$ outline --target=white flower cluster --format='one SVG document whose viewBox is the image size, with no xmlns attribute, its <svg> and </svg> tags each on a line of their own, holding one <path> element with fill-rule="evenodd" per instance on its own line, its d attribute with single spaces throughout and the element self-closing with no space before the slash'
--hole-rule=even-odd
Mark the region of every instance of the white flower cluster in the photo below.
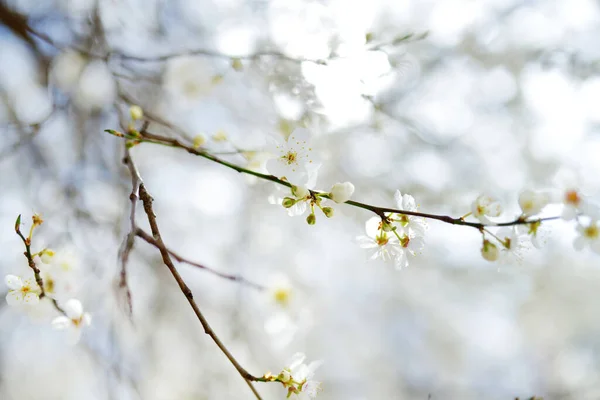
<svg viewBox="0 0 600 400">
<path fill-rule="evenodd" d="M 349 201 L 355 189 L 353 183 L 347 182 L 334 184 L 329 193 L 313 191 L 317 178 L 318 170 L 320 166 L 313 154 L 309 142 L 309 132 L 305 129 L 297 129 L 289 135 L 286 141 L 275 141 L 272 145 L 271 152 L 276 156 L 267 161 L 266 167 L 270 174 L 291 184 L 290 194 L 274 201 L 288 210 L 290 216 L 302 215 L 309 206 L 311 211 L 307 219 L 308 224 L 312 225 L 316 223 L 315 207 L 319 208 L 327 218 L 333 217 L 334 209 L 321 203 L 326 200 L 331 200 L 339 204 Z"/>
<path fill-rule="evenodd" d="M 397 268 L 402 268 L 408 266 L 409 262 L 409 255 L 414 256 L 422 250 L 424 246 L 424 236 L 427 226 L 424 218 L 422 217 L 404 214 L 387 213 L 383 219 L 379 217 L 373 217 L 366 222 L 366 236 L 360 236 L 356 239 L 361 247 L 371 250 L 371 259 L 375 259 L 380 258 L 385 261 L 393 261 Z M 410 195 L 396 191 L 394 196 L 398 210 L 412 212 L 417 212 L 418 208 L 414 198 Z"/>
<path fill-rule="evenodd" d="M 480 220 L 483 224 L 492 226 L 502 226 L 497 232 L 492 233 L 487 226 L 483 231 L 483 241 L 481 252 L 483 258 L 489 261 L 498 261 L 511 262 L 523 260 L 524 252 L 532 246 L 540 249 L 545 241 L 545 226 L 539 218 L 530 218 L 541 213 L 545 207 L 552 203 L 562 203 L 563 207 L 562 218 L 566 220 L 576 220 L 579 236 L 575 239 L 574 246 L 578 251 L 588 246 L 594 251 L 600 255 L 600 227 L 598 222 L 600 218 L 600 210 L 576 190 L 567 190 L 556 200 L 550 193 L 526 190 L 519 194 L 518 203 L 522 212 L 517 218 L 517 223 L 510 223 L 505 226 L 493 222 L 487 217 L 498 217 L 502 212 L 502 208 L 499 202 L 487 195 L 481 195 L 472 203 L 471 214 Z M 492 238 L 488 238 L 485 234 L 489 234 Z"/>
<path fill-rule="evenodd" d="M 314 374 L 317 368 L 322 364 L 322 360 L 314 361 L 307 365 L 304 363 L 306 356 L 302 353 L 296 353 L 292 358 L 288 365 L 276 376 L 269 373 L 265 374 L 264 378 L 269 381 L 281 382 L 288 392 L 287 398 L 294 394 L 301 398 L 304 396 L 311 399 L 315 398 L 322 389 L 321 382 L 314 380 Z"/>
<path fill-rule="evenodd" d="M 45 249 L 35 255 L 36 265 L 39 269 L 44 291 L 39 286 L 32 272 L 26 276 L 9 275 L 5 276 L 5 283 L 9 290 L 6 296 L 7 305 L 17 307 L 37 307 L 45 298 L 59 306 L 63 315 L 54 318 L 51 323 L 54 329 L 66 331 L 68 344 L 75 344 L 80 340 L 82 328 L 91 324 L 91 315 L 83 311 L 82 303 L 77 299 L 69 298 L 74 287 L 72 273 L 72 267 L 65 255 L 57 255 L 51 250 Z"/>
</svg>

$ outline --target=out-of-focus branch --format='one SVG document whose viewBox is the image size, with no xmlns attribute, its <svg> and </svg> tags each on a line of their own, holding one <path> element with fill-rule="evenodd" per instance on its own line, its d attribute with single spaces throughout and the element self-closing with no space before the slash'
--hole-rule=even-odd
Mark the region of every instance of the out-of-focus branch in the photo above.
<svg viewBox="0 0 600 400">
<path fill-rule="evenodd" d="M 129 148 L 125 145 L 125 154 L 123 162 L 127 167 L 131 175 L 132 189 L 129 198 L 131 202 L 130 215 L 129 219 L 130 223 L 130 229 L 124 241 L 120 256 L 121 260 L 121 267 L 119 283 L 119 288 L 125 290 L 130 316 L 132 312 L 132 302 L 131 293 L 127 281 L 127 265 L 130 253 L 134 245 L 135 240 L 136 224 L 135 218 L 136 214 L 136 206 L 139 199 L 139 190 L 140 186 L 143 182 L 136 165 L 131 158 Z"/>
<path fill-rule="evenodd" d="M 191 261 L 181 256 L 170 249 L 166 248 L 168 252 L 173 258 L 179 262 L 191 265 L 204 270 L 220 277 L 231 281 L 238 282 L 259 290 L 264 290 L 265 287 L 247 280 L 242 276 L 223 273 L 196 262 Z M 138 227 L 135 232 L 135 235 L 141 238 L 148 243 L 160 249 L 160 244 L 150 235 Z"/>
</svg>

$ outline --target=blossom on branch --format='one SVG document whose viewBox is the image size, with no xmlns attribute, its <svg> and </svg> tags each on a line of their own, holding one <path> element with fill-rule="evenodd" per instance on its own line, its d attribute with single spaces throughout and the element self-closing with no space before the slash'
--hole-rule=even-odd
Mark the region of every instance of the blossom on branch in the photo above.
<svg viewBox="0 0 600 400">
<path fill-rule="evenodd" d="M 536 192 L 531 190 L 526 190 L 520 193 L 518 200 L 519 205 L 522 211 L 522 216 L 529 216 L 534 215 L 539 213 L 549 204 L 550 200 L 549 195 L 545 193 Z"/>
<path fill-rule="evenodd" d="M 269 373 L 265 374 L 265 378 L 274 381 L 281 382 L 288 391 L 288 397 L 295 394 L 300 396 L 304 394 L 311 399 L 315 398 L 322 389 L 321 382 L 314 380 L 314 374 L 316 370 L 323 362 L 320 360 L 312 362 L 308 365 L 304 363 L 306 356 L 302 353 L 296 353 L 292 358 L 288 365 L 276 377 Z"/>
<path fill-rule="evenodd" d="M 486 217 L 498 217 L 502 212 L 502 207 L 498 201 L 487 195 L 479 195 L 476 199 L 472 204 L 471 209 L 471 214 L 485 224 L 489 224 L 492 222 Z"/>
<path fill-rule="evenodd" d="M 496 233 L 496 237 L 499 239 L 502 246 L 502 251 L 500 256 L 502 261 L 506 263 L 521 262 L 528 247 L 526 240 L 526 237 L 517 233 L 516 229 L 507 227 L 503 227 Z"/>
<path fill-rule="evenodd" d="M 577 229 L 579 236 L 575 240 L 573 244 L 576 250 L 582 250 L 586 247 L 589 246 L 594 253 L 600 254 L 600 226 L 598 220 L 590 220 L 587 225 L 582 224 L 578 224 Z"/>
<path fill-rule="evenodd" d="M 315 162 L 309 142 L 309 132 L 305 129 L 297 129 L 288 137 L 287 141 L 278 141 L 273 144 L 273 152 L 275 156 L 267 162 L 266 167 L 269 173 L 281 179 L 284 179 L 293 184 L 298 185 L 307 184 L 310 172 L 318 169 L 319 165 Z"/>
<path fill-rule="evenodd" d="M 22 305 L 20 304 L 35 305 L 40 302 L 39 296 L 42 292 L 33 277 L 24 279 L 18 276 L 12 275 L 7 275 L 5 278 L 5 282 L 9 289 L 9 291 L 6 297 L 7 304 L 11 306 Z"/>
<path fill-rule="evenodd" d="M 63 307 L 65 315 L 57 317 L 52 321 L 53 328 L 57 330 L 65 330 L 67 334 L 67 343 L 74 345 L 80 340 L 82 327 L 91 325 L 91 315 L 88 313 L 83 311 L 83 307 L 80 301 L 76 299 L 70 299 L 65 303 Z"/>
<path fill-rule="evenodd" d="M 348 201 L 351 197 L 355 189 L 354 185 L 350 182 L 346 182 L 342 183 L 337 183 L 333 185 L 329 194 L 330 199 L 337 203 L 344 203 Z"/>
</svg>

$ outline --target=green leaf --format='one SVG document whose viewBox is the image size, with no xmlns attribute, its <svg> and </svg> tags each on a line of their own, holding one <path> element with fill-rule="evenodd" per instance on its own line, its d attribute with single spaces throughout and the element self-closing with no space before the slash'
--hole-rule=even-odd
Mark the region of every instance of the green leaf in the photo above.
<svg viewBox="0 0 600 400">
<path fill-rule="evenodd" d="M 20 227 L 19 229 L 21 222 L 21 214 L 19 214 L 16 220 L 15 225 L 15 231 L 19 231 Z"/>
</svg>

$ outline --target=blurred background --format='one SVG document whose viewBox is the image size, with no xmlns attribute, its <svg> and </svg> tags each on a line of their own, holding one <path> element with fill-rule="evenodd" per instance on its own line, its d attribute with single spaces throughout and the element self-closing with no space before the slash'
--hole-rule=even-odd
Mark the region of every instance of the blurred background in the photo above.
<svg viewBox="0 0 600 400">
<path fill-rule="evenodd" d="M 235 163 L 263 171 L 268 137 L 286 136 L 296 127 L 308 127 L 322 165 L 316 188 L 328 191 L 332 183 L 350 180 L 356 187 L 354 200 L 391 207 L 395 189 L 414 195 L 423 212 L 462 216 L 479 193 L 490 193 L 503 201 L 506 221 L 518 215 L 517 197 L 520 190 L 577 187 L 590 196 L 600 197 L 600 46 L 600 4 L 595 1 L 450 0 L 446 1 L 154 0 L 14 0 L 0 2 L 0 269 L 3 275 L 27 272 L 22 245 L 13 228 L 18 213 L 26 222 L 35 211 L 46 220 L 34 237 L 34 248 L 52 247 L 68 267 L 72 291 L 94 318 L 78 346 L 71 347 L 48 325 L 54 310 L 23 310 L 0 303 L 0 399 L 47 399 L 253 399 L 248 387 L 203 330 L 163 264 L 156 249 L 137 239 L 128 266 L 133 313 L 130 318 L 119 281 L 119 251 L 129 228 L 131 179 L 123 163 L 123 141 L 102 131 L 127 127 L 131 104 L 142 106 L 152 132 L 188 142 L 203 134 L 206 148 Z M 404 270 L 368 258 L 355 242 L 371 213 L 339 205 L 332 220 L 320 215 L 314 227 L 267 200 L 278 193 L 273 183 L 264 183 L 176 149 L 144 143 L 130 150 L 151 195 L 166 245 L 186 258 L 264 286 L 266 290 L 226 280 L 184 263 L 177 266 L 218 335 L 245 368 L 255 375 L 279 371 L 295 351 L 325 362 L 315 377 L 324 383 L 319 399 L 509 399 L 542 396 L 547 399 L 600 399 L 599 257 L 573 249 L 574 226 L 560 221 L 551 224 L 544 249 L 529 252 L 518 265 L 489 264 L 480 256 L 481 237 L 477 230 L 430 221 L 425 251 Z M 285 390 L 275 383 L 256 385 L 265 399 L 285 399 Z M 146 227 L 140 206 L 137 222 Z"/>
</svg>

